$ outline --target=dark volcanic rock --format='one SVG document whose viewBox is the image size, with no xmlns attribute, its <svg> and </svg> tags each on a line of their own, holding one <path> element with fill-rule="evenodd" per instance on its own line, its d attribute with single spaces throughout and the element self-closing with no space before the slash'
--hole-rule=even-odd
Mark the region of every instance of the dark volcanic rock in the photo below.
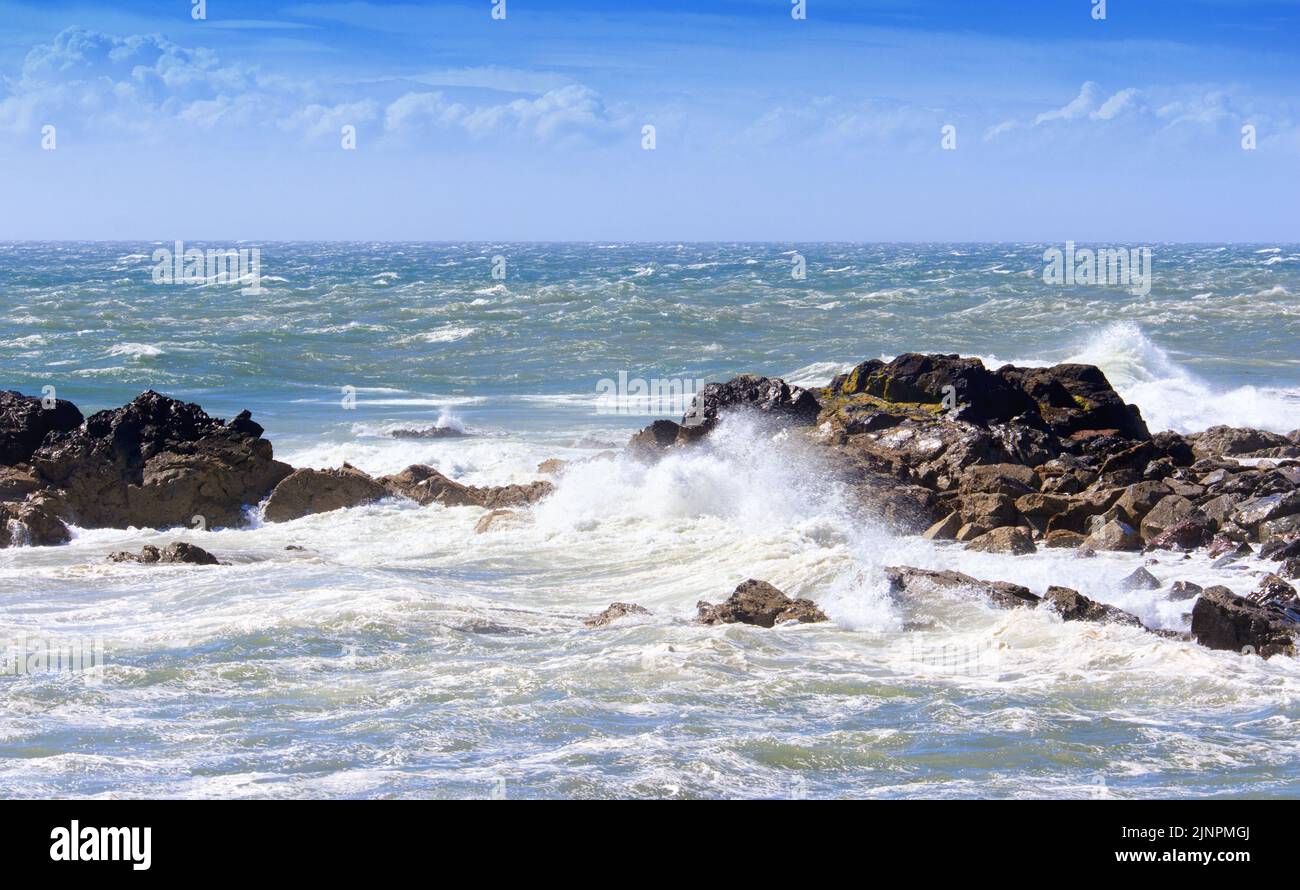
<svg viewBox="0 0 1300 890">
<path fill-rule="evenodd" d="M 357 468 L 345 463 L 341 469 L 297 469 L 279 483 L 272 492 L 263 511 L 264 519 L 269 522 L 284 522 L 319 513 L 371 503 L 389 496 L 389 490 L 379 482 Z"/>
<path fill-rule="evenodd" d="M 1015 384 L 1033 399 L 1040 414 L 1055 434 L 1063 438 L 1084 430 L 1115 430 L 1121 437 L 1134 440 L 1147 440 L 1151 435 L 1136 406 L 1125 404 L 1109 383 L 1102 371 L 1093 365 L 1062 364 L 1051 367 L 1022 369 L 1006 366 L 996 373 Z"/>
<path fill-rule="evenodd" d="M 1196 601 L 1192 614 L 1192 633 L 1198 642 L 1208 648 L 1258 654 L 1264 657 L 1280 654 L 1294 655 L 1296 638 L 1300 625 L 1287 619 L 1279 610 L 1254 603 L 1224 587 L 1216 586 L 1206 589 Z"/>
<path fill-rule="evenodd" d="M 1067 621 L 1086 621 L 1121 624 L 1142 627 L 1142 622 L 1134 615 L 1118 608 L 1095 601 L 1070 588 L 1058 586 L 1049 586 L 1043 599 L 1047 602 Z"/>
<path fill-rule="evenodd" d="M 700 622 L 707 624 L 730 623 L 742 623 L 768 627 L 787 621 L 806 623 L 826 621 L 827 617 L 812 601 L 805 599 L 791 599 L 778 589 L 766 582 L 750 579 L 738 586 L 728 599 L 720 604 L 715 605 L 702 601 L 696 604 Z"/>
<path fill-rule="evenodd" d="M 206 527 L 240 525 L 244 507 L 260 502 L 293 468 L 273 459 L 271 443 L 261 438 L 262 430 L 245 411 L 227 424 L 206 414 L 198 405 L 185 403 L 148 391 L 121 408 L 97 412 L 75 430 L 51 433 L 32 457 L 32 465 L 46 483 L 61 490 L 61 500 L 70 518 L 83 527 L 106 527 L 190 525 L 195 516 L 201 516 Z"/>
<path fill-rule="evenodd" d="M 736 410 L 751 410 L 760 412 L 769 417 L 801 425 L 813 424 L 820 410 L 820 405 L 811 392 L 788 384 L 779 378 L 768 378 L 751 375 L 743 375 L 724 383 L 708 383 L 698 392 L 681 426 L 712 428 L 722 412 Z"/>
<path fill-rule="evenodd" d="M 600 613 L 583 619 L 585 625 L 592 628 L 605 626 L 622 617 L 635 614 L 650 614 L 648 610 L 636 604 L 620 602 L 615 602 Z"/>
<path fill-rule="evenodd" d="M 68 432 L 80 427 L 84 419 L 80 411 L 70 401 L 55 399 L 49 408 L 44 408 L 40 397 L 25 396 L 15 391 L 0 391 L 0 465 L 10 465 L 27 462 L 41 445 L 48 434 Z"/>
<path fill-rule="evenodd" d="M 832 382 L 831 390 L 838 395 L 868 394 L 889 402 L 942 406 L 946 400 L 956 408 L 956 417 L 969 422 L 985 424 L 996 421 L 1007 421 L 1025 413 L 1035 411 L 1035 403 L 1019 387 L 985 368 L 980 360 L 952 355 L 906 353 L 886 363 L 876 360 L 864 362 Z"/>
<path fill-rule="evenodd" d="M 174 542 L 160 549 L 152 545 L 145 545 L 139 554 L 133 554 L 126 551 L 120 551 L 109 555 L 108 560 L 115 562 L 135 562 L 145 564 L 174 564 L 217 565 L 220 561 L 207 551 L 197 546 L 183 542 Z"/>
<path fill-rule="evenodd" d="M 941 571 L 899 566 L 884 569 L 892 591 L 896 593 L 925 594 L 936 592 L 955 593 L 961 595 L 975 594 L 993 605 L 1004 608 L 1034 607 L 1041 599 L 1023 586 L 1000 581 L 994 582 L 980 580 L 959 572 L 948 570 Z"/>
</svg>

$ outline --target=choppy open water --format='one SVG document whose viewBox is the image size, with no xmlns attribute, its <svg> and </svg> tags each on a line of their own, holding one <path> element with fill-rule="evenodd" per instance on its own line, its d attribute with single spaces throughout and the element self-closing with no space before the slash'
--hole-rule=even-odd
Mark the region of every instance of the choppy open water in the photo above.
<svg viewBox="0 0 1300 890">
<path fill-rule="evenodd" d="M 388 503 L 243 530 L 82 530 L 68 547 L 0 550 L 0 639 L 103 640 L 106 664 L 98 678 L 49 671 L 0 678 L 0 787 L 14 796 L 1078 796 L 1294 796 L 1300 792 L 1300 668 L 1294 660 L 1242 658 L 1117 627 L 1063 623 L 1047 612 L 999 612 L 971 603 L 889 601 L 879 566 L 896 563 L 952 568 L 1037 589 L 1061 582 L 1164 627 L 1186 628 L 1189 604 L 1117 589 L 1140 556 L 981 555 L 894 535 L 849 505 L 797 442 L 764 440 L 732 422 L 704 447 L 649 467 L 617 459 L 574 467 L 523 525 L 475 535 L 480 510 Z M 152 244 L 0 244 L 0 386 L 37 394 L 48 384 L 90 414 L 152 387 L 227 417 L 249 407 L 282 458 L 298 466 L 351 462 L 375 474 L 423 461 L 469 484 L 532 480 L 538 461 L 616 448 L 649 419 L 596 414 L 596 381 L 618 377 L 723 379 L 746 370 L 814 384 L 858 360 L 912 350 L 982 355 L 990 362 L 1097 362 L 1156 430 L 1228 423 L 1285 431 L 1300 427 L 1300 245 L 1154 245 L 1155 276 L 1149 296 L 1114 287 L 1048 287 L 1041 279 L 1043 245 L 773 245 L 261 244 L 265 294 L 249 297 L 230 285 L 152 285 Z M 833 623 L 770 629 L 691 625 L 697 599 L 720 600 L 748 576 L 819 601 Z M 105 564 L 107 552 L 178 539 L 195 541 L 234 565 L 209 569 Z M 1251 573 L 1163 556 L 1156 577 L 1252 588 Z M 636 600 L 654 614 L 589 631 L 578 620 L 616 600 Z M 465 438 L 394 440 L 388 430 L 437 424 L 465 429 Z M 791 278 L 791 250 L 807 256 L 808 278 Z M 506 280 L 490 277 L 495 255 L 506 257 Z M 355 408 L 342 407 L 343 387 L 356 387 Z"/>
</svg>

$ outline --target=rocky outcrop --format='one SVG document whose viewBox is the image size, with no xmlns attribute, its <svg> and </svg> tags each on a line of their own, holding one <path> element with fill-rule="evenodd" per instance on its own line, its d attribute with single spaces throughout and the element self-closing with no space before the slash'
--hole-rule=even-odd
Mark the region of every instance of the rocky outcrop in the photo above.
<svg viewBox="0 0 1300 890">
<path fill-rule="evenodd" d="M 385 486 L 362 471 L 345 463 L 341 468 L 324 470 L 307 468 L 295 470 L 274 488 L 263 510 L 263 518 L 269 522 L 284 522 L 310 515 L 372 503 L 389 496 L 390 492 Z"/>
<path fill-rule="evenodd" d="M 1112 387 L 1101 370 L 1095 366 L 1079 364 L 1062 364 L 1050 367 L 1022 369 L 1007 366 L 996 372 L 1004 379 L 1015 384 L 1033 400 L 1039 414 L 1058 437 L 1065 438 L 1085 431 L 1112 430 L 1120 437 L 1133 440 L 1146 440 L 1151 436 L 1136 406 L 1125 404 Z"/>
<path fill-rule="evenodd" d="M 741 623 L 770 628 L 779 623 L 793 622 L 806 623 L 827 621 L 827 617 L 812 601 L 805 599 L 792 599 L 767 582 L 749 579 L 738 586 L 725 602 L 714 605 L 703 601 L 697 602 L 698 620 L 705 624 Z"/>
<path fill-rule="evenodd" d="M 1256 654 L 1267 657 L 1279 654 L 1294 655 L 1300 624 L 1289 620 L 1285 612 L 1273 606 L 1259 604 L 1236 595 L 1226 587 L 1216 586 L 1206 589 L 1197 599 L 1192 611 L 1192 634 L 1199 643 L 1210 648 Z"/>
<path fill-rule="evenodd" d="M 464 437 L 469 435 L 462 430 L 450 427 L 439 427 L 435 426 L 423 429 L 411 429 L 405 428 L 392 430 L 389 435 L 394 438 L 401 439 L 433 439 L 456 438 Z"/>
<path fill-rule="evenodd" d="M 710 383 L 701 388 L 682 422 L 682 426 L 711 428 L 725 411 L 752 411 L 775 420 L 801 425 L 813 424 L 821 407 L 812 392 L 788 384 L 779 378 L 768 378 L 751 375 L 743 375 L 724 383 Z"/>
<path fill-rule="evenodd" d="M 132 562 L 144 564 L 173 564 L 218 565 L 219 561 L 209 552 L 197 546 L 184 542 L 174 542 L 161 549 L 152 545 L 145 545 L 138 555 L 123 550 L 109 555 L 108 560 L 114 562 Z"/>
<path fill-rule="evenodd" d="M 583 623 L 590 628 L 606 626 L 619 619 L 628 615 L 649 615 L 649 610 L 634 603 L 615 602 L 598 614 L 583 619 Z"/>
<path fill-rule="evenodd" d="M 12 391 L 0 391 L 0 465 L 9 466 L 28 462 L 49 434 L 69 432 L 79 427 L 84 419 L 81 412 L 70 402 L 58 399 L 44 400 Z"/>
<path fill-rule="evenodd" d="M 57 490 L 65 518 L 85 527 L 165 527 L 190 524 L 199 516 L 206 527 L 241 525 L 244 508 L 260 502 L 293 468 L 273 459 L 271 443 L 261 438 L 263 430 L 245 411 L 228 423 L 206 414 L 198 405 L 185 403 L 148 391 L 121 408 L 97 412 L 76 429 L 50 432 L 31 458 L 32 467 L 48 488 Z"/>
</svg>

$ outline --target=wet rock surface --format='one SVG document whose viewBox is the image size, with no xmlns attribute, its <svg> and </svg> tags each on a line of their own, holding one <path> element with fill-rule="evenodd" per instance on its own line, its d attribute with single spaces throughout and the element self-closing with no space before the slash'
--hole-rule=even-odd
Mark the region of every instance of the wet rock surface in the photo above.
<svg viewBox="0 0 1300 890">
<path fill-rule="evenodd" d="M 701 601 L 697 604 L 698 620 L 704 624 L 744 623 L 769 628 L 781 623 L 791 622 L 804 623 L 822 622 L 828 620 L 826 616 L 812 601 L 805 599 L 792 599 L 771 584 L 760 580 L 749 579 L 739 585 L 733 593 L 722 603 L 716 605 Z"/>
</svg>

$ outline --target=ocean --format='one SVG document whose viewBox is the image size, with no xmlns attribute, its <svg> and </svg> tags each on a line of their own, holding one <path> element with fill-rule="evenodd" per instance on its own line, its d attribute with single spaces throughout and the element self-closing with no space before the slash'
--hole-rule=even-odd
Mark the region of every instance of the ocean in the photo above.
<svg viewBox="0 0 1300 890">
<path fill-rule="evenodd" d="M 647 465 L 622 457 L 570 465 L 523 522 L 476 534 L 481 510 L 387 502 L 290 521 L 229 530 L 76 529 L 68 546 L 0 549 L 0 640 L 100 641 L 104 664 L 93 675 L 47 670 L 0 675 L 0 784 L 14 797 L 1293 797 L 1300 793 L 1300 666 L 1291 658 L 1245 658 L 1116 626 L 1063 622 L 1046 611 L 997 611 L 969 602 L 902 603 L 887 596 L 883 565 L 947 568 L 1042 589 L 1063 583 L 1160 627 L 1187 630 L 1189 604 L 1119 584 L 1145 557 L 1110 553 L 1081 564 L 1068 550 L 1012 558 L 899 536 L 849 502 L 809 447 L 789 437 L 766 438 L 739 421 L 723 425 L 704 445 Z M 89 414 L 154 389 L 228 418 L 249 408 L 282 459 L 296 466 L 354 465 L 376 475 L 423 462 L 468 485 L 532 481 L 540 461 L 615 451 L 654 417 L 601 413 L 601 380 L 716 381 L 747 371 L 817 386 L 861 360 L 914 351 L 979 355 L 988 364 L 1097 363 L 1155 431 L 1227 424 L 1287 432 L 1300 426 L 1300 244 L 1152 245 L 1151 289 L 1044 282 L 1044 244 L 549 244 L 285 243 L 192 245 L 260 249 L 263 294 L 226 283 L 154 284 L 154 243 L 0 243 L 0 386 L 39 396 L 47 386 Z M 692 624 L 697 600 L 721 601 L 747 577 L 817 601 L 831 622 L 773 629 Z M 106 563 L 107 553 L 176 540 L 196 542 L 232 565 L 220 568 Z M 1155 576 L 1249 589 L 1248 571 L 1162 553 Z M 579 620 L 617 601 L 636 601 L 652 613 L 591 630 Z M 393 430 L 437 426 L 464 435 L 394 439 Z"/>
</svg>

